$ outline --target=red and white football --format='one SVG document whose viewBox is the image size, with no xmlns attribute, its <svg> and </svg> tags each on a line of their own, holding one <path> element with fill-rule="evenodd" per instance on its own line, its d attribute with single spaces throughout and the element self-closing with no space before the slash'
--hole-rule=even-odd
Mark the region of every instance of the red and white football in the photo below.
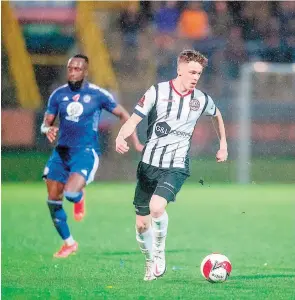
<svg viewBox="0 0 295 300">
<path fill-rule="evenodd" d="M 231 272 L 232 268 L 232 266 L 230 260 L 224 255 L 217 253 L 213 253 L 205 257 L 201 263 L 201 268 L 200 266 L 201 273 L 205 279 L 212 283 L 222 282 L 226 281 Z"/>
</svg>

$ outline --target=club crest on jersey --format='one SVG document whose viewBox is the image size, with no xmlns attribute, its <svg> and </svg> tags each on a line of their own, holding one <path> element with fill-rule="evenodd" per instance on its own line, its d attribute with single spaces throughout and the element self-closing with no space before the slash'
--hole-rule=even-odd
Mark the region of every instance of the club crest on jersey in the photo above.
<svg viewBox="0 0 295 300">
<path fill-rule="evenodd" d="M 72 99 L 77 102 L 79 100 L 80 96 L 80 94 L 77 94 L 73 96 Z"/>
<path fill-rule="evenodd" d="M 65 117 L 67 120 L 75 122 L 79 122 L 79 116 L 81 116 L 83 112 L 83 105 L 81 103 L 77 102 L 71 102 L 67 107 L 67 112 L 68 116 Z"/>
<path fill-rule="evenodd" d="M 189 103 L 190 109 L 194 111 L 200 110 L 199 109 L 200 107 L 200 103 L 198 99 L 191 99 Z"/>
<path fill-rule="evenodd" d="M 85 95 L 83 98 L 84 103 L 89 103 L 91 99 L 91 96 L 89 95 Z"/>
<path fill-rule="evenodd" d="M 140 107 L 144 107 L 145 95 L 139 100 L 138 104 Z"/>
</svg>

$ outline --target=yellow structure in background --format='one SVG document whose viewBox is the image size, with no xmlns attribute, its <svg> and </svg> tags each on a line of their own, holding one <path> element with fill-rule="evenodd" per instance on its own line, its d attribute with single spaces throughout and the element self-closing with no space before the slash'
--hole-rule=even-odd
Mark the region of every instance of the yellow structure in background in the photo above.
<svg viewBox="0 0 295 300">
<path fill-rule="evenodd" d="M 76 31 L 79 42 L 81 45 L 81 47 L 90 60 L 89 70 L 92 81 L 97 84 L 112 91 L 118 91 L 118 85 L 116 77 L 112 66 L 112 62 L 107 48 L 105 44 L 104 39 L 103 33 L 99 26 L 94 19 L 94 7 L 93 2 L 79 1 L 76 7 L 77 12 L 76 19 Z"/>
<path fill-rule="evenodd" d="M 2 15 L 2 36 L 9 60 L 9 65 L 11 74 L 16 87 L 18 101 L 23 108 L 32 109 L 36 109 L 40 108 L 42 104 L 41 97 L 33 68 L 33 64 L 48 65 L 63 65 L 67 58 L 65 55 L 32 55 L 31 57 L 27 50 L 20 26 L 8 1 L 1 1 Z M 94 18 L 94 10 L 112 10 L 116 9 L 121 10 L 131 5 L 135 5 L 139 9 L 139 1 L 78 1 L 76 5 L 76 30 L 77 38 L 83 50 L 90 60 L 89 71 L 92 81 L 105 88 L 109 89 L 114 92 L 119 92 L 117 79 L 112 66 L 112 61 L 108 50 L 104 40 L 103 32 Z"/>
<path fill-rule="evenodd" d="M 37 54 L 31 54 L 31 60 L 34 65 L 53 66 L 62 66 L 64 67 L 69 58 L 68 55 L 55 55 Z"/>
<path fill-rule="evenodd" d="M 114 10 L 116 9 L 121 10 L 129 6 L 130 5 L 135 5 L 139 10 L 139 1 L 130 1 L 126 0 L 128 1 L 89 1 L 88 3 L 92 5 L 93 8 L 101 11 L 106 10 Z"/>
<path fill-rule="evenodd" d="M 2 39 L 7 52 L 11 74 L 14 80 L 16 87 L 18 101 L 23 108 L 32 109 L 37 109 L 41 107 L 41 97 L 36 80 L 32 64 L 29 53 L 27 51 L 26 47 L 19 24 L 12 10 L 7 1 L 1 2 L 2 14 Z"/>
</svg>

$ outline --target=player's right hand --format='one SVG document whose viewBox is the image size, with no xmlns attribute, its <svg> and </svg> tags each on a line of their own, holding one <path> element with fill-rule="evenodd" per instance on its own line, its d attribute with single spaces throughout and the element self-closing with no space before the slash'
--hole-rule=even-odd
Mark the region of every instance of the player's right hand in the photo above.
<svg viewBox="0 0 295 300">
<path fill-rule="evenodd" d="M 227 149 L 219 149 L 216 155 L 216 160 L 218 163 L 221 162 L 225 162 L 227 160 L 228 154 Z"/>
<path fill-rule="evenodd" d="M 116 139 L 116 152 L 123 154 L 127 152 L 128 152 L 129 148 L 129 145 L 128 147 L 127 142 L 121 137 L 119 135 Z"/>
<path fill-rule="evenodd" d="M 52 143 L 55 141 L 59 128 L 52 126 L 48 128 L 50 129 L 49 130 L 46 134 L 47 137 L 51 144 Z"/>
</svg>

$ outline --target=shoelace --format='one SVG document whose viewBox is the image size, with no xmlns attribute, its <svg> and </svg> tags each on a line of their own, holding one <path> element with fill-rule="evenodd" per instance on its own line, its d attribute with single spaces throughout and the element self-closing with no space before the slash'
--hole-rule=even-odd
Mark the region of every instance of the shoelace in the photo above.
<svg viewBox="0 0 295 300">
<path fill-rule="evenodd" d="M 154 258 L 160 258 L 161 259 L 162 258 L 161 255 L 164 251 L 162 250 L 156 250 L 154 256 Z"/>
<path fill-rule="evenodd" d="M 67 249 L 67 246 L 65 245 L 61 246 L 63 247 L 57 252 L 60 253 L 61 253 Z"/>
<path fill-rule="evenodd" d="M 152 261 L 148 262 L 146 262 L 145 268 L 145 272 L 149 274 L 152 272 Z"/>
<path fill-rule="evenodd" d="M 160 256 L 161 253 L 163 253 L 163 251 L 159 251 L 159 253 L 155 254 L 154 257 L 157 261 L 157 262 L 161 269 L 162 268 L 164 267 L 164 261 L 163 257 Z"/>
</svg>

